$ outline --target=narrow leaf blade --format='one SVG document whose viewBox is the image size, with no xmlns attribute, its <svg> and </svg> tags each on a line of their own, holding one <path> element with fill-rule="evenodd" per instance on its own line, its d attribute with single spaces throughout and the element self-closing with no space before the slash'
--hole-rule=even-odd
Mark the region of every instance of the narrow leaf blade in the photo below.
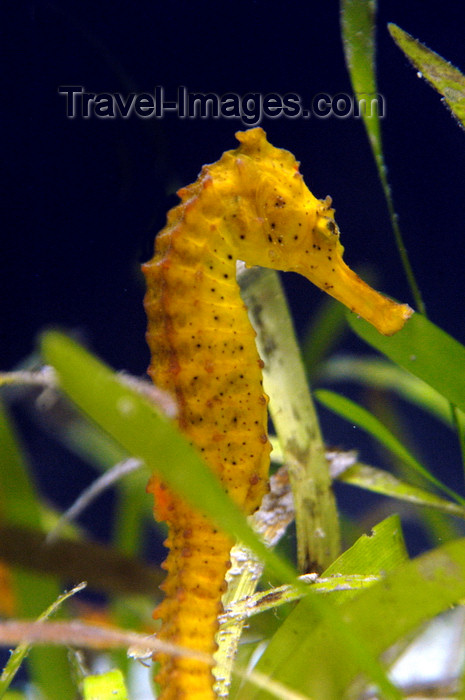
<svg viewBox="0 0 465 700">
<path fill-rule="evenodd" d="M 388 28 L 393 39 L 413 65 L 430 84 L 435 89 L 441 94 L 450 110 L 462 126 L 465 126 L 465 77 L 457 68 L 393 23 L 389 24 Z"/>
<path fill-rule="evenodd" d="M 465 412 L 465 351 L 465 347 L 421 314 L 415 313 L 400 332 L 389 338 L 383 337 L 362 320 L 352 315 L 348 316 L 349 323 L 354 332 L 373 347 L 399 365 L 427 383 L 458 408 Z"/>
<path fill-rule="evenodd" d="M 450 402 L 428 384 L 404 369 L 380 357 L 359 356 L 347 354 L 341 354 L 328 359 L 318 374 L 318 379 L 331 382 L 349 382 L 359 383 L 365 386 L 396 393 L 400 397 L 434 416 L 450 427 L 454 427 L 450 406 Z M 460 423 L 465 427 L 465 416 L 464 412 L 459 412 Z"/>
<path fill-rule="evenodd" d="M 127 450 L 131 454 L 145 461 L 149 468 L 159 472 L 170 487 L 185 498 L 192 506 L 212 519 L 221 527 L 251 548 L 274 572 L 282 580 L 290 583 L 295 582 L 295 574 L 292 568 L 274 553 L 266 549 L 248 525 L 245 517 L 229 498 L 214 475 L 195 450 L 178 430 L 175 425 L 144 397 L 119 381 L 112 371 L 70 339 L 57 332 L 50 332 L 42 338 L 42 352 L 47 362 L 57 370 L 62 388 L 73 401 Z"/>
<path fill-rule="evenodd" d="M 434 493 L 399 479 L 387 471 L 361 463 L 356 463 L 336 477 L 340 481 L 388 497 L 404 501 L 419 506 L 430 507 L 445 513 L 465 519 L 465 508 L 443 498 Z"/>
<path fill-rule="evenodd" d="M 375 69 L 375 30 L 376 2 L 364 0 L 341 0 L 341 21 L 342 35 L 345 57 L 354 92 L 358 99 L 366 98 L 368 105 L 373 97 L 377 97 L 377 85 Z M 383 160 L 379 121 L 377 109 L 368 110 L 362 113 L 364 122 L 379 170 L 384 173 L 385 169 Z"/>
<path fill-rule="evenodd" d="M 465 500 L 439 480 L 415 458 L 399 440 L 377 418 L 364 408 L 351 400 L 328 390 L 318 390 L 315 394 L 316 398 L 325 406 L 339 415 L 358 426 L 370 434 L 389 450 L 406 464 L 422 475 L 428 481 L 463 505 Z"/>
<path fill-rule="evenodd" d="M 0 491 L 2 506 L 2 516 L 7 524 L 29 528 L 32 532 L 42 529 L 42 514 L 38 496 L 28 475 L 27 466 L 23 458 L 12 424 L 0 398 Z M 47 692 L 47 697 L 51 700 L 71 700 L 75 695 L 75 688 L 70 676 L 68 660 L 65 650 L 56 648 L 33 648 L 30 652 L 28 662 L 32 680 L 41 691 Z M 18 568 L 12 570 L 13 595 L 17 608 L 17 614 L 26 618 L 35 619 L 61 594 L 58 584 L 52 579 L 37 573 Z M 1 693 L 5 692 L 11 679 L 9 675 L 5 682 L 1 684 Z"/>
</svg>

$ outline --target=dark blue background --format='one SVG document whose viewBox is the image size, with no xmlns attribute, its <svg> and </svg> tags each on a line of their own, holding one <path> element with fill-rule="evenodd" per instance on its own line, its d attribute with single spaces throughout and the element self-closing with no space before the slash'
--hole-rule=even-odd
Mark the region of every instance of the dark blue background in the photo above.
<svg viewBox="0 0 465 700">
<path fill-rule="evenodd" d="M 4 95 L 9 101 L 2 115 L 4 200 L 8 218 L 2 234 L 1 369 L 9 369 L 32 350 L 38 332 L 50 324 L 84 332 L 93 349 L 111 365 L 141 375 L 149 362 L 144 338 L 143 283 L 138 266 L 151 256 L 154 234 L 163 226 L 167 210 L 176 203 L 175 189 L 194 180 L 203 163 L 217 160 L 223 151 L 235 147 L 234 131 L 243 127 L 239 120 L 212 119 L 180 120 L 173 114 L 161 119 L 66 119 L 65 100 L 57 91 L 60 85 L 83 85 L 89 92 L 150 92 L 159 84 L 173 97 L 178 85 L 202 92 L 298 93 L 307 105 L 316 93 L 351 92 L 340 39 L 338 2 L 239 2 L 229 3 L 143 2 L 40 2 L 20 3 L 6 11 L 2 44 L 8 69 Z M 465 68 L 464 22 L 461 2 L 385 1 L 379 3 L 378 22 L 379 90 L 386 100 L 387 112 L 382 125 L 390 180 L 406 243 L 431 319 L 464 343 L 463 281 L 465 201 L 463 190 L 465 136 L 430 87 L 418 77 L 387 33 L 386 22 L 393 21 L 461 68 Z M 301 162 L 303 175 L 316 196 L 332 195 L 348 263 L 354 268 L 370 265 L 376 273 L 380 290 L 413 304 L 401 270 L 377 174 L 360 119 L 282 119 L 262 121 L 271 143 L 291 150 Z M 427 427 L 420 438 L 431 445 L 431 463 L 457 488 L 460 483 L 457 456 L 448 434 L 440 439 Z M 306 326 L 322 294 L 305 281 L 288 274 L 285 282 L 299 331 Z M 327 419 L 324 427 L 329 440 L 353 448 L 351 436 Z M 349 349 L 362 347 L 353 339 L 347 340 Z"/>
</svg>

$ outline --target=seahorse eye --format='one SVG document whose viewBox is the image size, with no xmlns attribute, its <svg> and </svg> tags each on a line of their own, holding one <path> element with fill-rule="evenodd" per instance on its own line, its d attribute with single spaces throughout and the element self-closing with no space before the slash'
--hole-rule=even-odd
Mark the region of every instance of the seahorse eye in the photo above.
<svg viewBox="0 0 465 700">
<path fill-rule="evenodd" d="M 333 220 L 329 220 L 326 222 L 326 226 L 330 233 L 332 234 L 336 234 L 338 233 L 336 224 L 335 223 Z"/>
<path fill-rule="evenodd" d="M 339 237 L 339 230 L 337 225 L 333 219 L 326 216 L 322 216 L 320 215 L 317 219 L 315 226 L 315 230 L 326 239 L 330 239 L 334 237 Z"/>
</svg>

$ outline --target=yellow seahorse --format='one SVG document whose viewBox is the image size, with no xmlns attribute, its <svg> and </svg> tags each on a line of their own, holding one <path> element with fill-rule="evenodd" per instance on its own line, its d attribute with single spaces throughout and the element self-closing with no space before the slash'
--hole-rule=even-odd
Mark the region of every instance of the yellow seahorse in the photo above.
<svg viewBox="0 0 465 700">
<path fill-rule="evenodd" d="M 400 305 L 373 290 L 345 265 L 330 197 L 318 201 L 306 187 L 293 154 L 270 145 L 261 127 L 236 134 L 241 146 L 225 153 L 217 163 L 203 167 L 197 182 L 178 191 L 182 202 L 168 213 L 166 227 L 157 235 L 154 258 L 143 267 L 147 283 L 145 307 L 148 318 L 147 337 L 151 352 L 150 374 L 155 384 L 174 395 L 179 407 L 178 425 L 200 451 L 228 493 L 247 515 L 258 507 L 267 487 L 270 448 L 267 436 L 267 400 L 262 387 L 262 364 L 255 346 L 254 334 L 236 284 L 236 261 L 300 273 L 375 326 L 381 333 L 391 334 L 399 330 L 413 311 L 406 305 Z M 155 497 L 155 517 L 168 523 L 166 579 L 162 587 L 166 597 L 153 615 L 162 621 L 159 638 L 212 655 L 216 649 L 215 636 L 232 540 L 153 477 L 148 487 Z M 211 668 L 199 661 L 160 654 L 161 670 L 158 676 L 163 700 L 210 700 L 214 698 Z"/>
</svg>

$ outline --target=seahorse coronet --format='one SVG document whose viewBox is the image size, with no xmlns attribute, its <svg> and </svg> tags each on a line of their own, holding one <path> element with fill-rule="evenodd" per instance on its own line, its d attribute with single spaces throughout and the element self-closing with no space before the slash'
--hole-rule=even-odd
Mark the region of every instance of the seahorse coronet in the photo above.
<svg viewBox="0 0 465 700">
<path fill-rule="evenodd" d="M 267 436 L 267 401 L 262 385 L 262 366 L 255 344 L 255 334 L 251 326 L 235 280 L 236 261 L 300 273 L 387 334 L 398 331 L 413 311 L 406 305 L 398 304 L 372 289 L 345 265 L 331 198 L 317 199 L 307 188 L 294 155 L 271 145 L 260 127 L 237 133 L 239 148 L 225 152 L 218 162 L 203 166 L 197 181 L 177 191 L 181 202 L 168 213 L 166 225 L 156 238 L 154 258 L 143 266 L 147 284 L 145 306 L 148 318 L 147 340 L 151 351 L 150 375 L 155 384 L 171 394 L 178 401 L 178 425 L 197 448 L 235 502 L 249 515 L 258 507 L 267 488 L 270 446 Z M 153 615 L 162 621 L 159 638 L 212 656 L 216 648 L 215 636 L 232 540 L 170 490 L 154 474 L 147 488 L 154 496 L 154 515 L 170 526 L 166 544 L 170 552 L 163 566 L 168 571 L 163 587 L 165 598 Z M 214 700 L 213 677 L 209 663 L 162 653 L 156 656 L 162 667 L 157 678 L 162 688 L 160 700 Z"/>
</svg>

